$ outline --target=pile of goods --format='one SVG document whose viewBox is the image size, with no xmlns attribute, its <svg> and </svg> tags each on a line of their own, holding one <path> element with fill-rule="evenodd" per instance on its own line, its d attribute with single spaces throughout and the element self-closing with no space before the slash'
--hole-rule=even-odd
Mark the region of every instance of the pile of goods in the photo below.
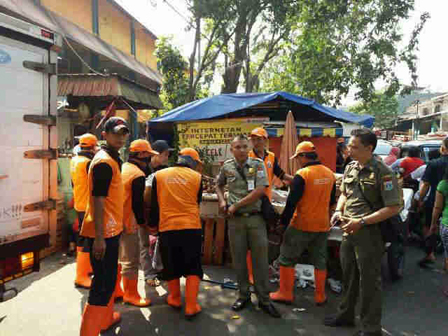
<svg viewBox="0 0 448 336">
<path fill-rule="evenodd" d="M 216 179 L 213 178 L 206 175 L 203 175 L 203 192 L 206 193 L 215 193 L 216 187 Z"/>
</svg>

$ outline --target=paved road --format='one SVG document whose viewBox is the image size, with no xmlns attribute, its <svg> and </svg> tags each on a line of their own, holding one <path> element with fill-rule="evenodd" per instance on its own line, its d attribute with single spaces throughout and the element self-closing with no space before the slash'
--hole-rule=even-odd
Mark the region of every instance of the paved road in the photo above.
<svg viewBox="0 0 448 336">
<path fill-rule="evenodd" d="M 120 304 L 115 305 L 124 317 L 120 326 L 104 335 L 211 335 L 215 336 L 232 335 L 331 335 L 337 336 L 352 335 L 357 329 L 339 329 L 328 328 L 322 325 L 324 315 L 333 311 L 338 301 L 334 294 L 330 294 L 330 302 L 326 307 L 318 308 L 313 305 L 313 291 L 309 288 L 296 290 L 296 300 L 293 306 L 276 305 L 283 315 L 283 319 L 273 319 L 259 311 L 254 306 L 237 314 L 228 309 L 235 299 L 236 292 L 207 283 L 202 282 L 199 300 L 203 308 L 203 313 L 193 322 L 186 321 L 182 314 L 170 308 L 164 301 L 165 289 L 161 286 L 157 288 L 145 288 L 141 280 L 139 291 L 152 299 L 152 307 L 141 309 Z M 58 254 L 44 260 L 41 272 L 33 274 L 9 284 L 17 287 L 20 291 L 19 295 L 13 299 L 0 304 L 0 336 L 27 335 L 70 336 L 78 335 L 82 308 L 86 300 L 87 291 L 75 289 L 72 284 L 75 270 L 73 259 L 68 259 L 66 264 L 60 264 L 65 258 Z M 446 336 L 448 332 L 448 299 L 442 295 L 441 290 L 444 281 L 448 282 L 448 275 L 432 270 L 421 270 L 416 264 L 421 252 L 414 248 L 409 248 L 407 256 L 407 273 L 405 279 L 397 283 L 386 282 L 384 286 L 384 335 L 417 335 Z M 212 278 L 221 280 L 232 275 L 232 270 L 216 267 L 205 267 L 205 273 Z M 295 312 L 292 308 L 306 308 L 304 312 Z M 438 256 L 439 261 L 436 267 L 440 268 L 442 256 Z"/>
</svg>

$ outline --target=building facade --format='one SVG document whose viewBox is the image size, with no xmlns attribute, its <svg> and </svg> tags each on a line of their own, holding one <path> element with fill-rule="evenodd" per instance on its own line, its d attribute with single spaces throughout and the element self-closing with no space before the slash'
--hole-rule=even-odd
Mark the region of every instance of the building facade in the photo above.
<svg viewBox="0 0 448 336">
<path fill-rule="evenodd" d="M 448 94 L 443 94 L 423 101 L 418 100 L 414 101 L 413 104 L 406 109 L 405 113 L 400 116 L 398 123 L 402 129 L 410 129 L 415 139 L 420 135 L 425 135 L 431 133 L 444 132 L 448 132 Z"/>
<path fill-rule="evenodd" d="M 137 20 L 115 1 L 111 0 L 38 0 L 41 6 L 69 20 L 73 23 L 90 33 L 97 36 L 106 43 L 133 57 L 142 64 L 157 72 L 157 61 L 155 55 L 155 42 L 157 38 L 152 32 Z M 98 67 L 97 61 L 93 59 L 92 65 Z"/>
</svg>

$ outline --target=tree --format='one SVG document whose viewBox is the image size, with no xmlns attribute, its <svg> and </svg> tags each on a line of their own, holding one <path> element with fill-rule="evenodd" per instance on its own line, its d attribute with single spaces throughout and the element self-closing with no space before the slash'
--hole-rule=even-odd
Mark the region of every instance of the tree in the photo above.
<svg viewBox="0 0 448 336">
<path fill-rule="evenodd" d="M 158 62 L 158 69 L 163 77 L 163 84 L 160 97 L 166 109 L 169 110 L 182 105 L 189 101 L 188 75 L 188 65 L 178 49 L 173 45 L 170 37 L 160 37 L 157 42 L 156 49 L 156 55 Z"/>
<path fill-rule="evenodd" d="M 372 100 L 375 92 L 375 83 L 382 80 L 386 85 L 388 94 L 393 95 L 399 91 L 401 86 L 394 70 L 399 63 L 405 63 L 409 69 L 415 87 L 417 82 L 416 69 L 416 52 L 418 48 L 418 37 L 429 15 L 425 13 L 421 17 L 421 22 L 416 26 L 408 43 L 401 47 L 404 43 L 400 30 L 400 23 L 407 18 L 414 8 L 414 0 L 220 0 L 185 0 L 191 14 L 191 20 L 188 25 L 188 29 L 195 29 L 195 43 L 189 62 L 189 101 L 198 96 L 198 88 L 209 85 L 217 69 L 223 69 L 223 93 L 234 93 L 244 82 L 246 93 L 260 89 L 264 91 L 287 90 L 312 98 L 321 103 L 337 105 L 352 87 L 357 89 L 356 96 L 359 100 L 366 101 Z M 201 46 L 205 40 L 205 47 L 202 52 Z M 222 54 L 224 62 L 220 63 Z"/>
<path fill-rule="evenodd" d="M 168 111 L 191 101 L 209 96 L 209 87 L 211 82 L 210 73 L 203 71 L 201 81 L 195 76 L 194 85 L 194 92 L 191 91 L 191 85 L 190 66 L 181 54 L 178 48 L 172 44 L 172 37 L 162 37 L 158 39 L 156 47 L 156 55 L 158 62 L 158 69 L 163 77 L 163 84 L 160 96 L 166 111 Z"/>
<path fill-rule="evenodd" d="M 399 63 L 406 63 L 413 80 L 413 86 L 417 86 L 416 63 L 416 52 L 418 48 L 418 37 L 429 16 L 428 12 L 423 14 L 419 23 L 412 32 L 410 40 L 404 48 L 398 48 L 403 42 L 403 37 L 400 33 L 400 22 L 408 17 L 414 6 L 414 0 L 361 0 L 355 1 L 339 0 L 301 1 L 300 13 L 297 17 L 297 23 L 292 32 L 289 42 L 285 44 L 278 58 L 271 62 L 262 75 L 262 91 L 287 90 L 313 99 L 320 103 L 338 105 L 351 88 L 356 88 L 356 98 L 365 102 L 373 101 L 375 97 L 375 82 L 380 81 L 385 82 L 387 95 L 392 96 L 400 91 L 401 86 L 394 70 Z"/>
<path fill-rule="evenodd" d="M 363 102 L 349 108 L 349 111 L 354 113 L 361 114 L 369 114 L 375 116 L 375 122 L 374 126 L 383 129 L 389 128 L 394 126 L 397 119 L 398 113 L 398 109 L 399 105 L 398 100 L 396 96 L 391 96 L 383 92 L 378 92 L 374 94 L 369 102 Z"/>
<path fill-rule="evenodd" d="M 226 9 L 227 2 L 219 0 L 186 0 L 189 9 L 192 16 L 191 21 L 188 26 L 188 29 L 195 29 L 195 37 L 193 50 L 189 59 L 189 97 L 190 101 L 201 95 L 201 90 L 208 90 L 213 79 L 217 65 L 217 59 L 222 53 L 232 35 L 227 34 L 226 31 L 231 15 Z M 204 52 L 201 54 L 201 45 L 202 40 L 206 41 Z"/>
</svg>

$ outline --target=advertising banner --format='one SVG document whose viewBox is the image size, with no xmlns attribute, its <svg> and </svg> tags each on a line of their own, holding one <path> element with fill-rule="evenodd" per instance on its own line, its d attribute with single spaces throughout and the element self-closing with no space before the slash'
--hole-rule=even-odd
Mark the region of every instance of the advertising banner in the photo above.
<svg viewBox="0 0 448 336">
<path fill-rule="evenodd" d="M 177 129 L 179 136 L 179 144 L 181 148 L 187 147 L 198 148 L 202 150 L 206 150 L 206 155 L 213 158 L 213 161 L 224 161 L 232 157 L 230 151 L 230 143 L 237 135 L 244 134 L 249 135 L 252 130 L 257 127 L 262 127 L 263 123 L 269 121 L 269 117 L 261 117 L 257 118 L 239 118 L 220 120 L 213 120 L 186 122 L 177 124 Z"/>
</svg>

